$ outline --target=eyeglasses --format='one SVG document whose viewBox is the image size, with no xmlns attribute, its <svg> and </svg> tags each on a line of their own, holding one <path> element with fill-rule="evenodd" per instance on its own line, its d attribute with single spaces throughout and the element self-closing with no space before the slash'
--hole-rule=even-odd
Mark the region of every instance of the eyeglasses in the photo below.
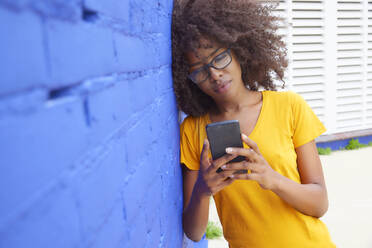
<svg viewBox="0 0 372 248">
<path fill-rule="evenodd" d="M 211 67 L 218 70 L 221 70 L 225 68 L 231 63 L 232 59 L 230 48 L 228 48 L 228 49 L 214 57 L 211 62 L 198 69 L 194 70 L 193 72 L 188 75 L 188 78 L 196 84 L 200 84 L 207 80 L 210 76 L 210 72 L 209 67 Z"/>
</svg>

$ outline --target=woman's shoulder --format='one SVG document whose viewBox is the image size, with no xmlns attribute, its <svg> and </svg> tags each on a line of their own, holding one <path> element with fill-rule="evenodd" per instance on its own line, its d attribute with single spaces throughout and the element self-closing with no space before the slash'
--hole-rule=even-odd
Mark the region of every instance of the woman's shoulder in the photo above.
<svg viewBox="0 0 372 248">
<path fill-rule="evenodd" d="M 185 118 L 181 124 L 181 130 L 194 130 L 202 123 L 206 123 L 208 118 L 208 116 L 206 113 L 205 115 L 197 117 L 191 116 L 190 115 Z"/>
<path fill-rule="evenodd" d="M 301 97 L 298 93 L 291 91 L 264 91 L 264 94 L 270 99 L 276 102 L 288 103 L 292 104 L 299 101 L 303 100 L 302 95 Z"/>
</svg>

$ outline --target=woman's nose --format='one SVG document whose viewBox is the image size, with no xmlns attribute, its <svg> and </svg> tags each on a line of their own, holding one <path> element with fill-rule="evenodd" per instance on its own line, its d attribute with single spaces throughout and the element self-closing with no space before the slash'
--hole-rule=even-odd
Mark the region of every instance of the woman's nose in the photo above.
<svg viewBox="0 0 372 248">
<path fill-rule="evenodd" d="M 217 80 L 221 77 L 222 77 L 223 72 L 221 71 L 223 70 L 219 70 L 212 67 L 209 67 L 211 77 L 215 80 Z"/>
</svg>

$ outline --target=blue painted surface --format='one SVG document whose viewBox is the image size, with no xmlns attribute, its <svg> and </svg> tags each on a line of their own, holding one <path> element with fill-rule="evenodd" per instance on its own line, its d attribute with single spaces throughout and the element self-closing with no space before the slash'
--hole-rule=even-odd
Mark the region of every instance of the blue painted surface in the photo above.
<svg viewBox="0 0 372 248">
<path fill-rule="evenodd" d="M 338 140 L 327 142 L 320 142 L 316 144 L 318 148 L 319 147 L 322 148 L 326 148 L 328 147 L 332 149 L 333 150 L 337 150 L 344 149 L 346 145 L 347 146 L 351 139 L 350 137 L 350 139 Z M 371 142 L 372 142 L 372 135 L 367 136 L 357 137 L 353 138 L 354 139 L 358 139 L 359 143 L 363 144 L 367 144 Z"/>
<path fill-rule="evenodd" d="M 185 235 L 184 238 L 183 248 L 195 248 L 204 247 L 208 247 L 208 239 L 207 241 L 206 236 L 204 233 L 204 236 L 203 236 L 201 241 L 197 242 L 193 242 L 191 239 L 190 241 Z"/>
<path fill-rule="evenodd" d="M 121 21 L 123 26 L 127 24 L 129 22 L 130 18 L 130 1 L 104 0 L 106 1 L 96 0 L 85 0 L 84 3 L 85 8 L 91 10 L 96 11 L 103 14 L 109 18 L 113 18 L 117 19 Z"/>
<path fill-rule="evenodd" d="M 1 80 L 0 87 L 0 95 L 18 91 L 35 86 L 42 86 L 46 84 L 47 76 L 47 65 L 45 59 L 45 52 L 43 44 L 43 38 L 42 23 L 39 17 L 32 13 L 26 12 L 14 12 L 0 6 L 0 32 L 1 36 L 0 43 L 1 64 L 0 69 Z"/>
<path fill-rule="evenodd" d="M 196 244 L 184 238 L 182 227 L 182 180 L 179 162 L 179 134 L 178 113 L 172 89 L 170 32 L 172 0 L 151 1 L 147 0 L 114 1 L 80 0 L 0 0 L 0 52 L 2 56 L 0 67 L 0 248 L 14 248 L 29 247 L 46 248 L 91 247 L 95 248 L 138 247 L 207 247 L 206 239 Z"/>
</svg>

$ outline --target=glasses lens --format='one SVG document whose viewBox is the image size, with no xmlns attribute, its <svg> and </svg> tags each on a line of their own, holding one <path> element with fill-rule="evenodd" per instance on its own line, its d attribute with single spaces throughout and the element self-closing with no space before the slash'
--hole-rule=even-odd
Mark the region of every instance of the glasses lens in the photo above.
<svg viewBox="0 0 372 248">
<path fill-rule="evenodd" d="M 209 75 L 209 67 L 212 67 L 216 69 L 223 69 L 229 65 L 231 63 L 232 59 L 230 52 L 230 49 L 227 49 L 227 50 L 218 55 L 214 58 L 210 64 L 208 64 L 201 68 L 196 70 L 193 72 L 188 76 L 194 83 L 199 84 L 203 82 L 208 79 Z"/>
<path fill-rule="evenodd" d="M 222 69 L 226 67 L 231 61 L 231 57 L 227 50 L 214 58 L 213 63 L 212 63 L 214 67 L 218 69 Z"/>
<path fill-rule="evenodd" d="M 194 83 L 198 84 L 203 82 L 207 79 L 209 75 L 207 70 L 204 67 L 203 69 L 195 71 L 192 74 L 191 72 L 190 78 Z"/>
</svg>

